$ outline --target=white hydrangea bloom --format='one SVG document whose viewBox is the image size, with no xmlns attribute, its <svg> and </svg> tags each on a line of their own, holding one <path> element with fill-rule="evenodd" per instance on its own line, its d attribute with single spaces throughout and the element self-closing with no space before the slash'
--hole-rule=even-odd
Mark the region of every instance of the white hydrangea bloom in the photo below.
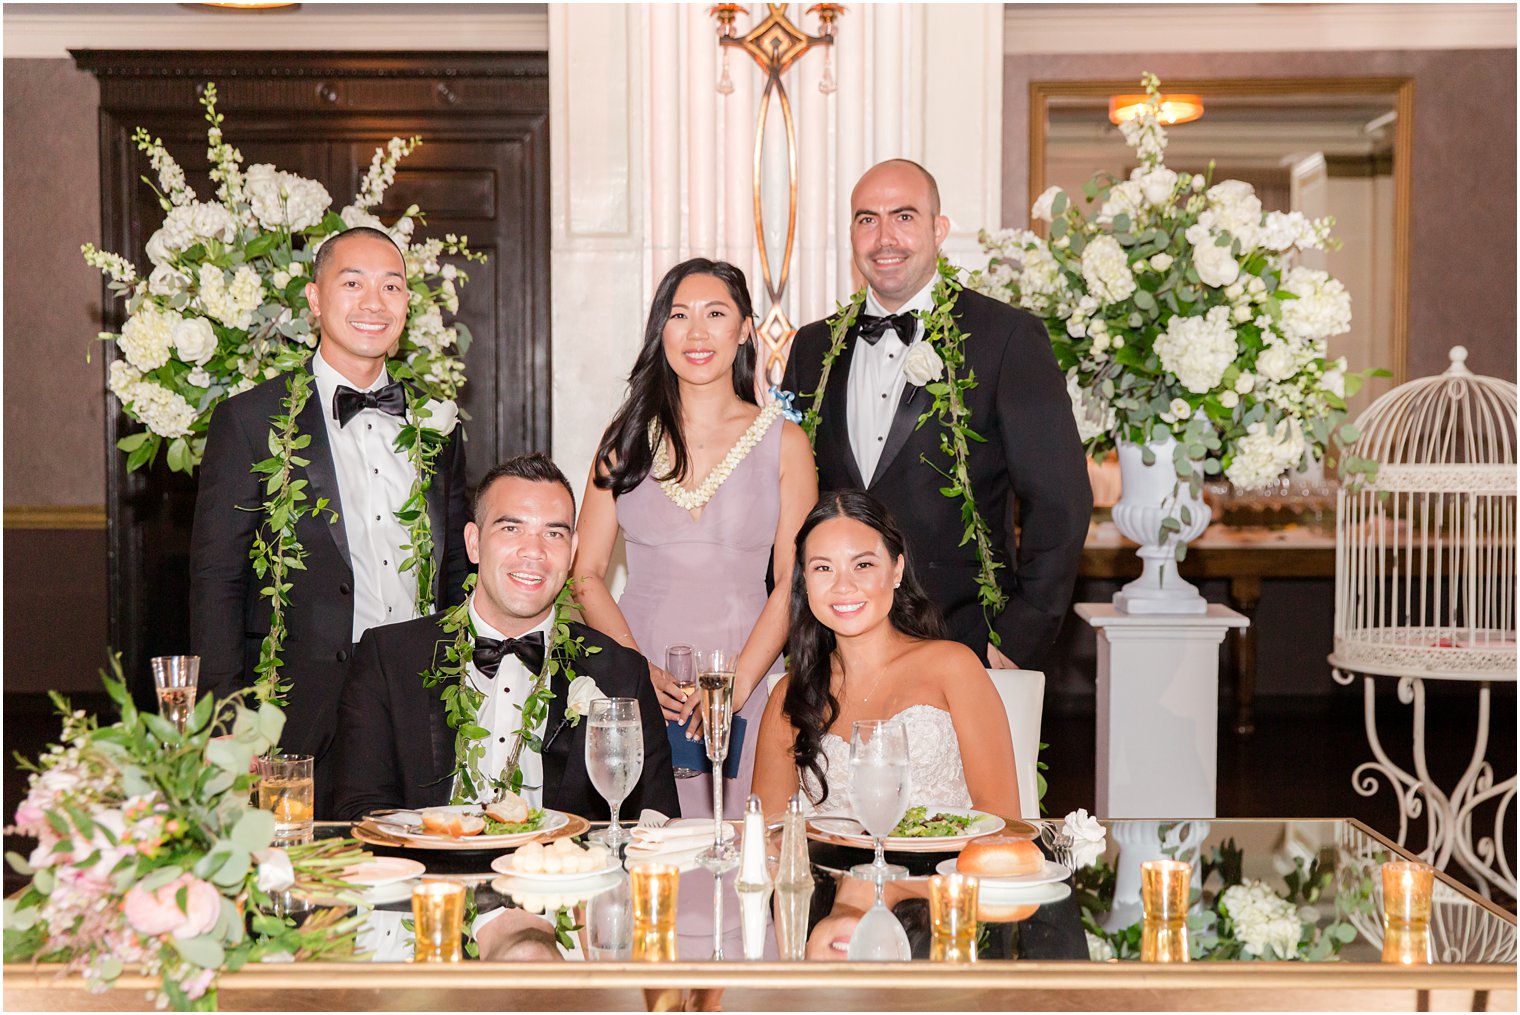
<svg viewBox="0 0 1520 1015">
<path fill-rule="evenodd" d="M 1296 265 L 1283 278 L 1280 288 L 1294 294 L 1298 299 L 1283 300 L 1281 328 L 1286 335 L 1302 339 L 1321 339 L 1345 333 L 1351 328 L 1351 299 L 1343 284 L 1321 270 Z"/>
<path fill-rule="evenodd" d="M 150 381 L 140 381 L 130 389 L 130 399 L 134 411 L 140 420 L 154 433 L 166 438 L 188 437 L 197 416 L 196 410 L 182 396 Z"/>
<path fill-rule="evenodd" d="M 1194 393 L 1206 393 L 1218 385 L 1225 371 L 1234 361 L 1237 355 L 1236 334 L 1230 323 L 1228 307 L 1215 306 L 1205 316 L 1175 317 L 1168 322 L 1167 330 L 1157 338 L 1154 346 L 1164 368 L 1178 378 L 1186 389 Z"/>
<path fill-rule="evenodd" d="M 1300 424 L 1292 418 L 1285 418 L 1270 430 L 1264 421 L 1251 424 L 1246 435 L 1237 440 L 1233 460 L 1225 470 L 1225 477 L 1238 488 L 1243 490 L 1259 488 L 1269 484 L 1302 459 L 1306 445 Z"/>
<path fill-rule="evenodd" d="M 249 200 L 252 212 L 260 224 L 266 228 L 286 228 L 293 232 L 302 231 L 318 224 L 331 204 L 331 197 L 321 183 L 277 170 L 271 164 L 254 164 L 245 172 L 244 191 Z"/>
<path fill-rule="evenodd" d="M 227 244 L 237 237 L 237 225 L 230 212 L 221 204 L 213 202 L 195 202 L 189 205 L 176 209 L 170 213 L 170 219 L 176 214 L 183 213 L 187 214 L 189 227 L 197 238 L 208 239 L 215 239 Z"/>
<path fill-rule="evenodd" d="M 1126 300 L 1136 290 L 1135 278 L 1127 262 L 1127 256 L 1117 239 L 1110 235 L 1101 235 L 1092 241 L 1084 248 L 1081 258 L 1081 270 L 1089 292 L 1103 304 L 1111 304 Z"/>
<path fill-rule="evenodd" d="M 1076 367 L 1067 372 L 1067 389 L 1079 433 L 1080 440 L 1085 444 L 1093 439 L 1110 433 L 1117 423 L 1116 413 L 1112 406 L 1101 398 L 1099 394 L 1081 385 Z"/>
<path fill-rule="evenodd" d="M 1273 381 L 1285 381 L 1296 373 L 1298 367 L 1293 348 L 1286 342 L 1279 341 L 1270 344 L 1259 353 L 1255 364 L 1257 373 Z"/>
<path fill-rule="evenodd" d="M 1292 248 L 1313 249 L 1324 245 L 1313 223 L 1300 212 L 1271 211 L 1267 213 L 1259 231 L 1260 245 L 1272 251 L 1285 251 Z"/>
<path fill-rule="evenodd" d="M 129 401 L 129 392 L 132 386 L 139 382 L 142 376 L 141 372 L 124 359 L 119 359 L 111 363 L 108 375 L 108 389 L 120 400 L 124 402 Z"/>
<path fill-rule="evenodd" d="M 201 264 L 198 275 L 199 292 L 197 302 L 205 313 L 231 328 L 246 329 L 251 325 L 254 312 L 262 305 L 265 292 L 261 278 L 255 270 L 245 265 L 239 268 L 229 284 L 223 270 L 212 264 Z"/>
<path fill-rule="evenodd" d="M 1279 959 L 1295 956 L 1302 931 L 1300 920 L 1293 904 L 1274 893 L 1261 881 L 1249 880 L 1225 890 L 1219 901 L 1234 923 L 1236 936 L 1242 943 L 1247 954 L 1259 957 L 1266 955 L 1270 946 Z"/>
<path fill-rule="evenodd" d="M 1213 232 L 1226 231 L 1239 241 L 1243 251 L 1258 246 L 1263 211 L 1260 201 L 1249 184 L 1236 180 L 1226 180 L 1209 188 L 1205 194 L 1207 205 L 1198 217 L 1198 223 Z"/>
<path fill-rule="evenodd" d="M 118 344 L 127 360 L 140 371 L 147 372 L 160 367 L 169 360 L 171 354 L 173 329 L 180 318 L 178 314 L 161 310 L 150 305 L 145 305 L 125 323 Z"/>
<path fill-rule="evenodd" d="M 1110 190 L 1095 221 L 1101 225 L 1109 225 L 1121 214 L 1128 216 L 1132 223 L 1146 207 L 1146 200 L 1140 185 L 1133 181 L 1124 181 L 1115 185 Z"/>
</svg>

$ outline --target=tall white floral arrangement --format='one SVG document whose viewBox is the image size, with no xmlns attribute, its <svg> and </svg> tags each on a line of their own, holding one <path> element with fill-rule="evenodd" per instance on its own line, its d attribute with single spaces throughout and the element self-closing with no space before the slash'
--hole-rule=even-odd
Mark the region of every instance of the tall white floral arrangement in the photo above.
<svg viewBox="0 0 1520 1015">
<path fill-rule="evenodd" d="M 1346 399 L 1372 371 L 1349 373 L 1344 358 L 1328 360 L 1325 340 L 1350 330 L 1351 298 L 1342 284 L 1325 272 L 1294 263 L 1300 252 L 1327 246 L 1333 219 L 1310 220 L 1299 212 L 1266 212 L 1248 183 L 1176 172 L 1163 164 L 1167 135 L 1159 123 L 1160 81 L 1148 72 L 1141 80 L 1150 98 L 1141 115 L 1120 127 L 1140 163 L 1125 181 L 1101 173 L 1083 188 L 1093 210 L 1085 216 L 1061 187 L 1049 187 L 1033 204 L 1031 215 L 1049 224 L 1049 241 L 1025 229 L 980 234 L 982 245 L 993 257 L 987 269 L 973 273 L 969 286 L 1044 317 L 1068 388 L 1081 437 L 1094 458 L 1123 441 L 1143 445 L 1174 437 L 1178 477 L 1199 488 L 1202 475 L 1222 474 L 1240 488 L 1260 487 L 1330 447 L 1355 440 L 1355 428 L 1345 423 Z M 1342 472 L 1369 472 L 1373 464 L 1342 456 Z"/>
<path fill-rule="evenodd" d="M 439 402 L 454 399 L 466 379 L 463 359 L 471 334 L 462 322 L 445 323 L 444 314 L 458 312 L 458 287 L 468 279 L 445 255 L 484 262 L 461 235 L 413 241 L 415 225 L 426 220 L 415 204 L 387 227 L 375 214 L 399 164 L 422 140 L 394 138 L 376 151 L 354 201 L 337 211 L 324 185 L 261 163 L 243 168 L 241 152 L 224 140 L 214 83 L 203 89 L 210 177 L 217 187 L 214 201 L 200 200 L 160 140 L 139 127 L 133 140 L 147 156 L 158 183 L 143 178 L 157 193 L 166 218 L 145 245 L 152 268 L 145 277 L 124 256 L 83 245 L 84 260 L 110 277 L 109 288 L 126 302 L 128 317 L 120 333 L 102 332 L 100 339 L 115 343 L 121 356 L 111 363 L 108 386 L 128 416 L 145 428 L 118 441 L 130 471 L 152 462 L 165 446 L 169 468 L 190 474 L 202 459 L 211 412 L 220 401 L 302 364 L 318 342 L 316 328 L 304 292 L 317 249 L 333 234 L 362 224 L 387 231 L 404 253 L 410 296 L 408 327 L 388 367 L 393 378 L 408 380 Z"/>
</svg>

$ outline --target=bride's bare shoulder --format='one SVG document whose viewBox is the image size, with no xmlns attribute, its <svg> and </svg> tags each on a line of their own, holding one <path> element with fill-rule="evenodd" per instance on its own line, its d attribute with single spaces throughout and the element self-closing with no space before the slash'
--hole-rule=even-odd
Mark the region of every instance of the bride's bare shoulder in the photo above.
<svg viewBox="0 0 1520 1015">
<path fill-rule="evenodd" d="M 985 678 L 985 668 L 980 658 L 970 649 L 961 643 L 947 640 L 926 640 L 917 643 L 904 657 L 905 661 L 910 661 L 915 669 L 930 677 L 948 679 L 962 678 L 969 673 L 981 673 Z"/>
</svg>

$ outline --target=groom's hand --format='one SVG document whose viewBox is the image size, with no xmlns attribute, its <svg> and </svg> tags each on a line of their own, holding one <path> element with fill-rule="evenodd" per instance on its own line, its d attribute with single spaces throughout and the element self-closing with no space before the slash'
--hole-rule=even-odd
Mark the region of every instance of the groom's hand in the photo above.
<svg viewBox="0 0 1520 1015">
<path fill-rule="evenodd" d="M 1017 665 L 1002 653 L 996 646 L 989 642 L 987 648 L 987 657 L 989 661 L 989 667 L 993 669 L 1020 669 Z"/>
</svg>

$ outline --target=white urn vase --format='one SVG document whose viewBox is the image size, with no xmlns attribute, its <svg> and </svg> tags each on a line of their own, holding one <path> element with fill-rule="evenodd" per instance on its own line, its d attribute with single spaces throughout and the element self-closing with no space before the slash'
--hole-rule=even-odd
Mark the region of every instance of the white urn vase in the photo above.
<svg viewBox="0 0 1520 1015">
<path fill-rule="evenodd" d="M 1207 613 L 1207 604 L 1195 586 L 1183 579 L 1177 570 L 1176 546 L 1199 537 L 1210 521 L 1209 510 L 1201 495 L 1192 495 L 1187 480 L 1179 480 L 1174 462 L 1175 439 L 1169 437 L 1143 445 L 1121 441 L 1117 446 L 1122 485 L 1121 494 L 1111 513 L 1119 533 L 1139 544 L 1137 555 L 1144 562 L 1142 575 L 1122 588 L 1112 599 L 1117 610 L 1130 614 L 1156 614 L 1195 615 Z M 1161 531 L 1164 518 L 1177 518 L 1181 530 Z M 1146 447 L 1154 454 L 1150 465 L 1145 462 Z"/>
</svg>

